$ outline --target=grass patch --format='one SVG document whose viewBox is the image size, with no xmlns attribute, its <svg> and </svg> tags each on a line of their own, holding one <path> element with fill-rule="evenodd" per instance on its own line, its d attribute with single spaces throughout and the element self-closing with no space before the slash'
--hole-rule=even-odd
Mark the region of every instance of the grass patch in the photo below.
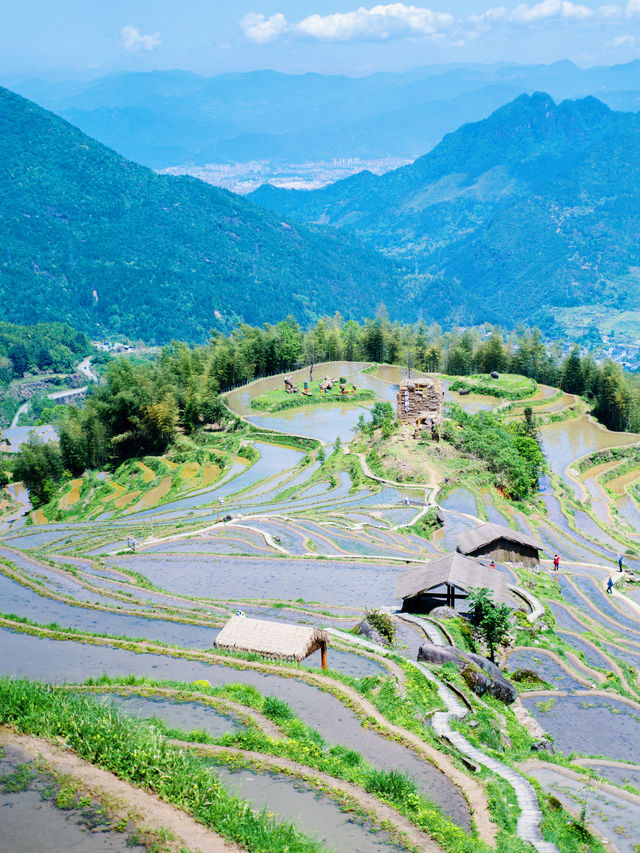
<svg viewBox="0 0 640 853">
<path fill-rule="evenodd" d="M 494 379 L 488 374 L 475 374 L 468 376 L 455 378 L 450 387 L 451 392 L 463 389 L 479 394 L 514 400 L 523 399 L 534 395 L 538 389 L 535 380 L 516 374 L 500 374 L 498 379 Z"/>
<path fill-rule="evenodd" d="M 150 791 L 185 811 L 201 823 L 224 837 L 250 849 L 274 853 L 321 853 L 323 846 L 303 835 L 289 823 L 277 823 L 264 812 L 257 813 L 245 802 L 228 794 L 219 779 L 199 757 L 168 745 L 150 724 L 131 718 L 82 696 L 61 689 L 32 682 L 2 678 L 0 682 L 0 721 L 29 734 L 50 738 L 63 737 L 70 748 L 83 758 L 114 773 L 126 781 Z"/>
<path fill-rule="evenodd" d="M 301 382 L 299 386 L 300 390 L 296 393 L 288 393 L 283 388 L 273 389 L 253 398 L 250 403 L 251 408 L 261 411 L 274 412 L 314 404 L 336 402 L 359 402 L 376 399 L 375 393 L 369 389 L 354 389 L 351 383 L 345 383 L 345 394 L 342 393 L 339 383 L 335 383 L 325 394 L 320 388 L 321 381 L 317 380 L 308 383 L 308 394 L 303 393 L 303 386 Z"/>
</svg>

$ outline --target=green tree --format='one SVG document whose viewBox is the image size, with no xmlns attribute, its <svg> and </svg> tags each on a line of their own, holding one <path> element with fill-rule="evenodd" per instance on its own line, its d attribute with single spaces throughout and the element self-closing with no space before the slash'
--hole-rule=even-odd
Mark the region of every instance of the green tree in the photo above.
<svg viewBox="0 0 640 853">
<path fill-rule="evenodd" d="M 574 347 L 562 366 L 561 377 L 561 388 L 569 393 L 582 394 L 584 390 L 584 378 L 582 369 L 582 365 L 578 348 Z"/>
<path fill-rule="evenodd" d="M 473 624 L 480 629 L 488 649 L 490 660 L 495 662 L 495 650 L 502 641 L 509 633 L 511 626 L 511 609 L 505 604 L 495 604 L 492 591 L 486 587 L 469 589 L 469 601 L 471 605 L 470 611 L 472 615 Z"/>
</svg>

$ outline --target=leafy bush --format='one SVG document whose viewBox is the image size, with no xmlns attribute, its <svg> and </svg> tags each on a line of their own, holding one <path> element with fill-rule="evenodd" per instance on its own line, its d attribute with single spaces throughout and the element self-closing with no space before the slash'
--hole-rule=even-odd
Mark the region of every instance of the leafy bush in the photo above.
<svg viewBox="0 0 640 853">
<path fill-rule="evenodd" d="M 449 411 L 449 419 L 444 422 L 441 436 L 467 455 L 483 460 L 494 476 L 495 483 L 509 497 L 516 500 L 523 500 L 538 490 L 538 479 L 544 460 L 539 444 L 535 438 L 520 432 L 519 425 L 506 425 L 494 412 L 484 411 L 471 415 L 455 404 Z"/>
<path fill-rule="evenodd" d="M 368 623 L 392 645 L 394 644 L 396 635 L 396 629 L 389 615 L 377 609 L 365 610 L 365 618 Z"/>
</svg>

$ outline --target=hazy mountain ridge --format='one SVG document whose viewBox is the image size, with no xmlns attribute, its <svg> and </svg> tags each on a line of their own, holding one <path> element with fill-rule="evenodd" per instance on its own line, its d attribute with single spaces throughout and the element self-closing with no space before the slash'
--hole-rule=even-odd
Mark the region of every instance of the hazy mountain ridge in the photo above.
<svg viewBox="0 0 640 853">
<path fill-rule="evenodd" d="M 394 268 L 377 253 L 345 234 L 325 229 L 290 226 L 279 217 L 239 197 L 191 178 L 162 176 L 117 155 L 56 116 L 5 89 L 0 89 L 0 243 L 0 294 L 4 319 L 18 322 L 65 320 L 93 334 L 100 327 L 153 341 L 165 341 L 171 338 L 204 339 L 211 328 L 230 328 L 235 321 L 276 322 L 292 311 L 302 320 L 337 310 L 356 316 L 372 313 L 394 278 Z"/>
<path fill-rule="evenodd" d="M 479 123 L 466 125 L 446 137 L 435 149 L 412 164 L 378 177 L 364 172 L 320 190 L 305 192 L 264 187 L 249 196 L 259 203 L 300 220 L 327 223 L 349 229 L 391 255 L 416 264 L 419 271 L 428 277 L 430 290 L 449 288 L 455 281 L 477 310 L 521 320 L 545 305 L 575 305 L 593 302 L 627 305 L 637 299 L 640 225 L 640 118 L 637 114 L 614 112 L 593 97 L 556 104 L 548 94 L 523 95 Z M 424 291 L 416 301 L 429 297 Z"/>
<path fill-rule="evenodd" d="M 224 74 L 208 78 L 181 71 L 115 74 L 84 83 L 73 82 L 50 83 L 34 80 L 21 81 L 14 89 L 73 122 L 89 134 L 122 153 L 156 169 L 183 163 L 202 165 L 208 162 L 270 159 L 290 162 L 350 157 L 372 158 L 389 156 L 412 159 L 423 154 L 463 123 L 480 120 L 518 95 L 544 89 L 557 99 L 595 94 L 617 108 L 640 109 L 640 63 L 582 69 L 568 61 L 551 64 L 524 66 L 514 64 L 433 66 L 402 73 L 380 73 L 359 78 L 316 74 L 289 75 L 271 71 Z"/>
</svg>

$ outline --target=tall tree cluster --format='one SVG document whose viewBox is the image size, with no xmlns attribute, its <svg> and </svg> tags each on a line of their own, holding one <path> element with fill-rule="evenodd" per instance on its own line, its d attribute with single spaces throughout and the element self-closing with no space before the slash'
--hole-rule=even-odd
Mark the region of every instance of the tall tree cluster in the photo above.
<svg viewBox="0 0 640 853">
<path fill-rule="evenodd" d="M 16 474 L 29 484 L 35 502 L 43 502 L 57 481 L 66 473 L 74 475 L 137 455 L 162 453 L 170 445 L 178 429 L 190 434 L 206 423 L 224 420 L 226 411 L 218 395 L 253 379 L 324 361 L 373 361 L 404 365 L 406 369 L 462 375 L 493 371 L 518 373 L 591 399 L 594 413 L 606 426 L 616 430 L 640 430 L 640 388 L 637 377 L 624 373 L 619 365 L 608 360 L 600 365 L 574 348 L 566 357 L 546 346 L 538 330 L 520 330 L 506 339 L 499 328 L 485 327 L 444 332 L 438 325 L 391 323 L 383 307 L 376 316 L 360 324 L 337 315 L 320 318 L 313 326 L 303 331 L 292 315 L 275 325 L 256 327 L 241 325 L 229 335 L 215 334 L 207 345 L 194 347 L 176 341 L 163 349 L 159 358 L 151 364 L 136 365 L 123 358 L 109 364 L 104 385 L 94 388 L 83 409 L 71 409 L 61 424 L 59 449 L 28 448 L 17 460 Z M 529 459 L 534 468 L 522 467 L 522 458 L 533 453 L 532 436 L 518 435 L 517 460 L 508 441 L 501 450 L 501 470 L 509 470 L 506 492 L 523 496 L 538 460 Z M 494 425 L 488 421 L 478 442 L 484 447 L 486 437 Z M 20 353 L 12 353 L 19 363 Z"/>
</svg>

